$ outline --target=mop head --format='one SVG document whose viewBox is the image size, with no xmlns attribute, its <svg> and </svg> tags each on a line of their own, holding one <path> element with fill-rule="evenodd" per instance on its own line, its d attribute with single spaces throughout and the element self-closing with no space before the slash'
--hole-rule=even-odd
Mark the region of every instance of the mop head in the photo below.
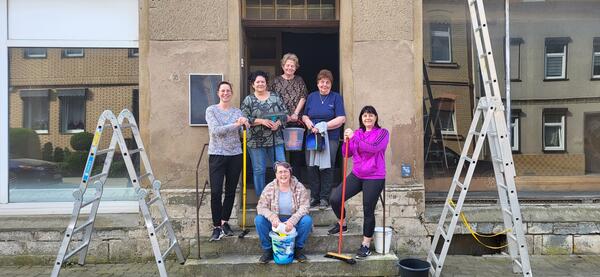
<svg viewBox="0 0 600 277">
<path fill-rule="evenodd" d="M 356 264 L 356 260 L 353 258 L 352 257 L 341 254 L 339 254 L 335 252 L 327 252 L 324 257 L 336 259 L 347 263 L 352 265 L 355 264 Z"/>
</svg>

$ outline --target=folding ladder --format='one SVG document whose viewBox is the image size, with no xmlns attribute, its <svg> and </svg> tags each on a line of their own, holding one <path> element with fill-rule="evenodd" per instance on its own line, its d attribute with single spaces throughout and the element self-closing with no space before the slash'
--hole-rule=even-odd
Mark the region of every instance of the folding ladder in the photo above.
<svg viewBox="0 0 600 277">
<path fill-rule="evenodd" d="M 90 243 L 95 219 L 102 195 L 104 185 L 107 179 L 116 148 L 118 144 L 129 175 L 129 180 L 134 187 L 149 236 L 154 256 L 161 276 L 167 276 L 165 260 L 171 251 L 175 251 L 178 260 L 182 265 L 185 260 L 169 218 L 160 193 L 161 182 L 155 178 L 149 160 L 141 139 L 138 127 L 132 113 L 125 108 L 117 117 L 109 110 L 104 111 L 99 118 L 87 161 L 79 187 L 73 193 L 75 200 L 71 219 L 64 235 L 51 276 L 55 277 L 59 275 L 63 263 L 79 252 L 79 264 L 84 265 L 86 256 Z M 111 128 L 113 132 L 109 147 L 98 151 L 99 142 L 103 132 L 106 128 Z M 139 154 L 146 173 L 138 176 L 131 159 L 132 154 Z M 131 129 L 137 148 L 128 150 L 123 134 L 123 129 Z M 91 175 L 95 159 L 101 155 L 106 155 L 101 174 Z M 159 232 L 166 229 L 166 235 L 169 240 L 169 246 L 165 251 L 161 252 L 158 239 Z M 77 221 L 82 209 L 91 204 L 91 209 L 86 221 L 78 226 Z M 69 245 L 74 236 L 77 232 L 83 232 L 81 242 L 70 251 Z M 89 184 L 93 184 L 96 191 L 91 200 L 84 200 L 84 195 Z M 150 205 L 155 205 L 160 214 L 156 226 L 150 210 Z M 142 188 L 140 184 L 145 177 L 153 185 L 150 190 Z M 147 196 L 150 200 L 146 201 Z"/>
<path fill-rule="evenodd" d="M 510 230 L 507 234 L 508 248 L 513 264 L 513 272 L 521 273 L 525 276 L 533 276 L 530 265 L 528 251 L 523 229 L 522 220 L 514 178 L 515 172 L 507 126 L 504 115 L 504 106 L 501 99 L 486 17 L 482 0 L 468 0 L 468 4 L 483 82 L 485 89 L 485 96 L 479 100 L 459 162 L 452 181 L 448 195 L 426 260 L 431 263 L 430 274 L 436 277 L 440 276 L 445 260 L 469 187 L 480 153 L 487 137 L 492 158 L 496 182 L 505 228 Z M 470 158 L 468 153 L 474 138 L 478 138 Z M 438 245 L 443 240 L 443 245 L 439 254 L 435 252 Z M 466 175 L 462 177 L 463 165 L 468 164 Z M 455 205 L 453 205 L 456 190 L 460 191 Z M 478 131 L 477 129 L 480 118 L 483 117 L 483 123 Z M 446 229 L 445 224 L 448 217 L 450 217 L 450 221 Z"/>
</svg>

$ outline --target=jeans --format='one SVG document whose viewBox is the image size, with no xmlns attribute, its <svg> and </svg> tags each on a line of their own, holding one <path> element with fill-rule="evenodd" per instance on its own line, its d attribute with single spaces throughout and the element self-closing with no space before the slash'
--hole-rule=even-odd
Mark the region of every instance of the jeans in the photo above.
<svg viewBox="0 0 600 277">
<path fill-rule="evenodd" d="M 334 179 L 336 157 L 339 143 L 337 140 L 329 140 L 329 150 L 331 164 L 331 168 L 327 169 L 320 170 L 318 166 L 307 166 L 308 176 L 308 180 L 310 185 L 311 193 L 311 198 L 314 200 L 323 200 L 328 201 L 331 189 Z M 309 151 L 306 151 L 306 159 L 307 165 L 309 160 Z"/>
<path fill-rule="evenodd" d="M 375 210 L 379 197 L 385 186 L 385 179 L 361 179 L 357 177 L 351 172 L 347 177 L 346 182 L 345 201 L 362 191 L 364 219 L 363 226 L 363 236 L 371 238 L 374 232 L 375 224 Z M 341 217 L 342 185 L 339 185 L 332 190 L 330 201 L 331 206 L 338 220 Z"/>
<path fill-rule="evenodd" d="M 267 161 L 269 161 L 271 166 L 274 163 L 273 158 L 275 156 L 276 161 L 285 161 L 285 156 L 283 143 L 275 146 L 275 154 L 273 152 L 273 147 L 248 148 L 248 152 L 250 156 L 251 161 L 253 170 L 253 179 L 255 191 L 256 194 L 259 198 L 263 190 L 266 185 L 265 178 L 265 174 L 267 165 Z"/>
<path fill-rule="evenodd" d="M 264 250 L 268 250 L 272 249 L 272 242 L 269 233 L 271 232 L 272 226 L 271 222 L 268 219 L 261 215 L 257 215 L 254 220 L 256 228 L 257 234 L 259 235 L 261 247 Z M 305 243 L 309 235 L 312 231 L 313 223 L 311 216 L 307 214 L 303 216 L 295 227 L 297 234 L 295 241 L 295 248 L 304 248 Z M 288 217 L 280 216 L 280 221 L 284 224 Z"/>
<path fill-rule="evenodd" d="M 228 221 L 231 215 L 235 197 L 237 185 L 239 181 L 240 174 L 242 167 L 242 154 L 233 156 L 213 155 L 209 155 L 209 173 L 211 192 L 211 209 L 213 224 L 214 227 L 221 226 L 221 220 Z M 225 180 L 225 196 L 223 201 L 222 199 L 224 178 Z"/>
</svg>

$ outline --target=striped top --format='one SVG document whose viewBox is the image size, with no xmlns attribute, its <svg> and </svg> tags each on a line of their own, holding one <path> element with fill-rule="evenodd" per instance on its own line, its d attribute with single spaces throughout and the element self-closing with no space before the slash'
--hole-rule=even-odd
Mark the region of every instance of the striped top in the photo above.
<svg viewBox="0 0 600 277">
<path fill-rule="evenodd" d="M 209 136 L 209 144 L 208 151 L 209 155 L 215 155 L 232 156 L 242 154 L 240 135 L 240 127 L 235 125 L 235 121 L 243 115 L 240 109 L 232 107 L 224 111 L 215 104 L 208 107 L 206 111 L 206 120 L 208 124 Z"/>
<path fill-rule="evenodd" d="M 348 156 L 352 157 L 353 165 L 352 173 L 357 177 L 361 179 L 385 179 L 386 172 L 385 153 L 389 140 L 389 132 L 383 128 L 375 128 L 370 131 L 364 131 L 361 129 L 356 130 L 349 142 L 349 152 Z M 342 146 L 343 155 L 345 153 L 345 142 Z"/>
</svg>

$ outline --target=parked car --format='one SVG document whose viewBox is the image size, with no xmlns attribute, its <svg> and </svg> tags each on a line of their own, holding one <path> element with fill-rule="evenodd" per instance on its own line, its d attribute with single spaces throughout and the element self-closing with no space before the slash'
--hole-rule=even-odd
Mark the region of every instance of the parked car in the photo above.
<svg viewBox="0 0 600 277">
<path fill-rule="evenodd" d="M 19 159 L 9 159 L 9 183 L 12 184 L 16 183 L 41 184 L 51 184 L 62 183 L 62 177 L 57 163 L 34 159 L 21 158 Z"/>
</svg>

